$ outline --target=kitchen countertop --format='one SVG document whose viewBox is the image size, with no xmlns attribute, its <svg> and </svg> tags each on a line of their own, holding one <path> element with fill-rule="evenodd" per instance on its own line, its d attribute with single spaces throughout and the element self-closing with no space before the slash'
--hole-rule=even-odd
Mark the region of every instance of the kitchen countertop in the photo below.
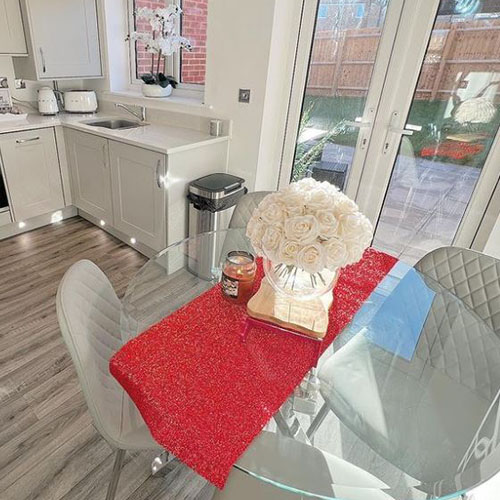
<svg viewBox="0 0 500 500">
<path fill-rule="evenodd" d="M 154 123 L 148 123 L 147 125 L 131 129 L 114 130 L 91 126 L 86 123 L 94 121 L 119 118 L 133 121 L 137 120 L 124 114 L 108 114 L 102 113 L 90 114 L 76 114 L 62 113 L 54 117 L 35 114 L 28 114 L 26 119 L 16 121 L 0 122 L 0 134 L 59 126 L 63 126 L 102 137 L 126 143 L 165 154 L 171 154 L 210 144 L 228 141 L 228 136 L 213 137 L 206 133 L 196 130 Z"/>
</svg>

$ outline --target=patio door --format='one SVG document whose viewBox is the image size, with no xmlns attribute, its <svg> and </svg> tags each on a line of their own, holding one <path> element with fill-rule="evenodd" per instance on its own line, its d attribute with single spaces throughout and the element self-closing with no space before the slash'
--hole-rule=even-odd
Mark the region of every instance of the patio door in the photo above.
<svg viewBox="0 0 500 500">
<path fill-rule="evenodd" d="M 500 143 L 498 139 L 500 75 L 500 0 L 415 0 L 411 1 L 319 0 L 317 17 L 305 95 L 298 122 L 298 138 L 295 148 L 286 145 L 281 181 L 306 175 L 335 183 L 356 201 L 376 226 L 374 246 L 412 263 L 432 249 L 453 243 L 465 246 L 471 246 L 498 179 L 500 170 Z M 325 15 L 333 16 L 340 27 L 332 57 L 325 48 L 327 35 L 320 29 Z M 355 29 L 350 12 L 366 14 Z M 327 78 L 327 57 L 334 59 L 335 66 Z M 325 81 L 333 82 L 329 95 L 325 95 Z M 292 106 L 290 114 L 289 141 L 294 115 Z M 287 149 L 293 149 L 293 161 L 285 156 Z M 374 4 L 379 10 L 377 19 Z"/>
<path fill-rule="evenodd" d="M 304 0 L 303 17 L 296 58 L 296 63 L 280 177 L 280 186 L 307 176 L 332 182 L 354 199 L 366 156 L 399 24 L 405 0 Z"/>
</svg>

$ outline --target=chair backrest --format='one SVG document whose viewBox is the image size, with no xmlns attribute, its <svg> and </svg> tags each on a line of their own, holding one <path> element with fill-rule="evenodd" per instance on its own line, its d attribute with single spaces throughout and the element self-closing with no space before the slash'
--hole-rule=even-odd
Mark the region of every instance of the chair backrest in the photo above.
<svg viewBox="0 0 500 500">
<path fill-rule="evenodd" d="M 122 418 L 125 393 L 109 372 L 108 364 L 110 357 L 121 347 L 120 328 L 120 313 L 121 303 L 106 275 L 94 264 L 86 259 L 73 264 L 65 274 L 58 288 L 56 303 L 58 320 L 62 334 L 73 361 L 88 407 L 97 429 L 105 439 L 115 446 L 119 446 L 119 439 L 123 424 Z"/>
<path fill-rule="evenodd" d="M 263 199 L 266 196 L 272 192 L 269 191 L 260 191 L 256 192 L 248 193 L 241 197 L 233 213 L 229 226 L 231 228 L 246 228 L 248 222 L 252 215 L 254 210 Z"/>
<path fill-rule="evenodd" d="M 500 336 L 500 260 L 473 250 L 450 246 L 440 248 L 432 251 L 419 260 L 414 267 L 421 272 L 438 282 L 461 299 L 492 327 L 496 334 Z"/>
</svg>

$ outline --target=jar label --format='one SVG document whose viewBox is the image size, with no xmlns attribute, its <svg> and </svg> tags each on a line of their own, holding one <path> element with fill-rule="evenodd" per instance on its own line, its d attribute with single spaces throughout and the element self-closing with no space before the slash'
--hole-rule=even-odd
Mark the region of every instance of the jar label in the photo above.
<svg viewBox="0 0 500 500">
<path fill-rule="evenodd" d="M 223 293 L 227 296 L 233 298 L 238 298 L 239 282 L 237 279 L 231 277 L 224 273 L 223 272 L 221 281 L 222 289 Z"/>
</svg>

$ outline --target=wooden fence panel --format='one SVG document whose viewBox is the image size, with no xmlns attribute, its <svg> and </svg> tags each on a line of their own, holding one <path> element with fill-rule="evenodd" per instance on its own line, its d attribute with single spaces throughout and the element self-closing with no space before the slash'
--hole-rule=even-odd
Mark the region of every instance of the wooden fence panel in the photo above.
<svg viewBox="0 0 500 500">
<path fill-rule="evenodd" d="M 447 99 L 457 86 L 457 78 L 462 78 L 470 72 L 497 73 L 500 80 L 500 20 L 489 20 L 486 26 L 482 20 L 457 23 L 441 22 L 436 23 L 430 40 L 422 70 L 417 84 L 416 99 Z M 318 32 L 314 41 L 307 90 L 308 95 L 335 96 L 366 96 L 382 31 L 377 27 L 352 30 L 344 30 L 337 39 L 329 32 Z M 496 96 L 500 101 L 500 93 Z"/>
</svg>

